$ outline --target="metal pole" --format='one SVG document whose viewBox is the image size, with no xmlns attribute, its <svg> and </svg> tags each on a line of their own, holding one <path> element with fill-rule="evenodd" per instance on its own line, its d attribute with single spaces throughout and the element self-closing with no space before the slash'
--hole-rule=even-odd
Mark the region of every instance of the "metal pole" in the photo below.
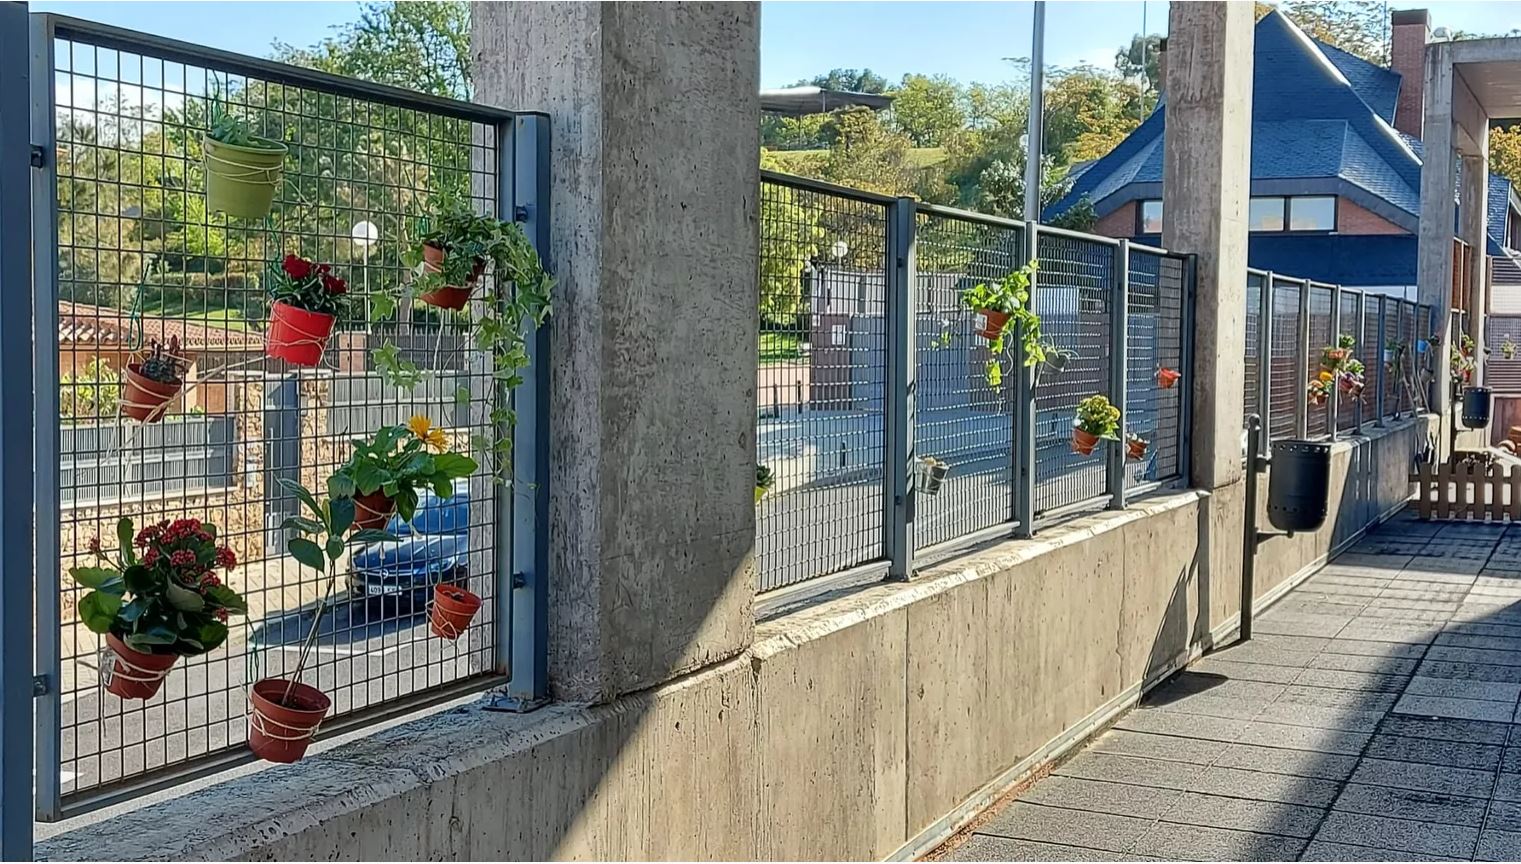
<svg viewBox="0 0 1521 864">
<path fill-rule="evenodd" d="M 1113 292 L 1110 299 L 1109 387 L 1112 394 L 1112 402 L 1121 412 L 1121 443 L 1109 446 L 1106 451 L 1106 485 L 1111 497 L 1109 509 L 1118 510 L 1126 507 L 1126 462 L 1128 448 L 1124 442 L 1129 416 L 1127 371 L 1128 367 L 1127 349 L 1129 242 L 1122 238 L 1114 249 L 1113 272 Z"/>
<path fill-rule="evenodd" d="M 1245 479 L 1245 522 L 1240 600 L 1239 641 L 1243 642 L 1251 640 L 1254 614 L 1255 590 L 1255 563 L 1259 539 L 1256 520 L 1258 485 L 1258 474 L 1266 468 L 1268 460 L 1261 452 L 1262 419 L 1257 414 L 1246 417 L 1248 461 Z"/>
<path fill-rule="evenodd" d="M 31 520 L 25 517 L 32 511 L 32 417 L 26 409 L 0 413 L 0 495 L 16 518 L 0 522 L 0 648 L 7 660 L 0 688 L 0 854 L 6 862 L 32 859 L 33 789 L 33 575 Z M 28 55 L 28 11 L 25 3 L 0 3 L 0 287 L 0 297 L 14 314 L 0 316 L 0 405 L 25 406 L 32 402 L 32 363 L 31 282 L 30 216 L 31 166 Z M 55 415 L 38 415 L 41 423 L 57 423 Z M 57 510 L 41 514 L 42 519 L 57 519 Z M 54 621 L 43 621 L 42 627 L 56 627 Z"/>
<path fill-rule="evenodd" d="M 1184 283 L 1182 287 L 1181 334 L 1181 362 L 1185 385 L 1180 395 L 1179 462 L 1179 474 L 1185 484 L 1193 485 L 1192 469 L 1193 465 L 1192 443 L 1196 389 L 1193 383 L 1198 380 L 1195 355 L 1196 343 L 1198 256 L 1190 252 L 1183 259 Z"/>
<path fill-rule="evenodd" d="M 1386 393 L 1388 366 L 1387 350 L 1387 296 L 1379 295 L 1377 299 L 1377 318 L 1378 342 L 1374 356 L 1377 358 L 1375 402 L 1376 426 L 1381 428 L 1386 425 Z"/>
<path fill-rule="evenodd" d="M 1309 324 L 1311 283 L 1309 279 L 1302 279 L 1300 286 L 1298 328 L 1296 338 L 1296 373 L 1298 381 L 1296 401 L 1296 437 L 1303 439 L 1308 437 L 1308 400 L 1307 385 L 1309 378 L 1309 352 L 1310 330 Z"/>
<path fill-rule="evenodd" d="M 886 357 L 886 414 L 884 447 L 888 466 L 884 534 L 889 565 L 888 581 L 906 581 L 911 578 L 914 547 L 913 519 L 915 498 L 913 460 L 916 318 L 914 305 L 916 208 L 913 198 L 901 197 L 892 205 L 889 222 Z"/>
<path fill-rule="evenodd" d="M 1376 364 L 1377 360 L 1377 354 L 1369 354 L 1367 345 L 1362 344 L 1366 341 L 1367 305 L 1367 295 L 1365 291 L 1357 291 L 1356 296 L 1356 304 L 1354 317 L 1358 344 L 1363 345 L 1362 354 Z M 1368 378 L 1368 370 L 1365 363 L 1363 376 L 1364 388 L 1354 401 L 1353 412 L 1354 431 L 1360 434 L 1362 425 L 1364 421 L 1364 395 Z"/>
<path fill-rule="evenodd" d="M 1338 436 L 1340 393 L 1340 380 L 1333 377 L 1329 389 L 1329 397 L 1326 404 L 1328 440 L 1335 442 Z M 1330 344 L 1339 348 L 1342 322 L 1341 309 L 1341 289 L 1339 285 L 1332 285 L 1329 315 L 1330 321 Z"/>
<path fill-rule="evenodd" d="M 1041 156 L 1043 149 L 1043 80 L 1045 13 L 1045 0 L 1035 0 L 1034 5 L 1030 80 L 1031 84 L 1027 130 L 1026 152 L 1024 218 L 1031 223 L 1040 219 Z"/>
<path fill-rule="evenodd" d="M 1034 369 L 1025 367 L 1025 357 L 1021 340 L 1016 338 L 1013 355 L 1018 389 L 1013 410 L 1014 433 L 1012 494 L 1017 536 L 1027 538 L 1035 536 L 1034 518 L 1036 486 L 1035 461 L 1035 423 L 1036 415 Z M 1038 254 L 1038 224 L 1033 221 L 1027 221 L 1023 232 L 1025 245 L 1022 263 L 1037 259 Z M 1031 275 L 1029 287 L 1031 309 L 1035 308 L 1039 277 L 1038 271 Z"/>
<path fill-rule="evenodd" d="M 1276 278 L 1273 272 L 1269 270 L 1264 277 L 1263 288 L 1259 296 L 1258 355 L 1257 359 L 1258 373 L 1257 412 L 1267 431 L 1267 439 L 1272 439 L 1271 419 L 1272 345 L 1275 329 L 1273 317 L 1274 306 L 1273 295 Z M 1261 455 L 1260 451 L 1248 450 L 1248 458 Z"/>
</svg>

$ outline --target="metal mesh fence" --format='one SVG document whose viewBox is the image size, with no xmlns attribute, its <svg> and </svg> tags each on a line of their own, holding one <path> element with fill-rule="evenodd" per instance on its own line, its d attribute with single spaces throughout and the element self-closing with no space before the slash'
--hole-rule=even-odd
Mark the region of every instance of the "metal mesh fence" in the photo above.
<svg viewBox="0 0 1521 864">
<path fill-rule="evenodd" d="M 1405 300 L 1401 304 L 1401 340 L 1407 347 L 1411 365 L 1411 371 L 1400 388 L 1399 404 L 1402 412 L 1414 411 L 1416 396 L 1415 388 L 1430 364 L 1432 355 L 1437 352 L 1423 333 L 1419 321 L 1421 307 Z"/>
<path fill-rule="evenodd" d="M 885 377 L 887 314 L 906 314 L 908 310 L 888 310 L 886 302 L 889 200 L 863 194 L 855 195 L 767 178 L 761 187 L 760 306 L 757 442 L 757 461 L 772 473 L 772 488 L 757 505 L 757 545 L 761 591 L 782 587 L 880 558 L 883 550 Z"/>
<path fill-rule="evenodd" d="M 1359 423 L 1367 423 L 1378 419 L 1378 385 L 1380 378 L 1380 369 L 1385 355 L 1383 333 L 1380 327 L 1379 312 L 1385 298 L 1380 294 L 1366 293 L 1364 297 L 1362 331 L 1359 339 L 1358 356 L 1364 366 L 1364 387 L 1360 402 L 1361 412 L 1358 416 Z"/>
<path fill-rule="evenodd" d="M 39 647 L 58 647 L 57 688 L 39 706 L 39 795 L 98 796 L 215 759 L 237 757 L 247 737 L 248 685 L 291 673 L 328 580 L 287 556 L 281 522 L 301 507 L 276 481 L 289 477 L 315 489 L 349 458 L 349 440 L 376 431 L 328 422 L 339 405 L 391 423 L 429 414 L 450 448 L 468 452 L 480 436 L 495 437 L 490 415 L 497 398 L 489 366 L 462 333 L 462 318 L 425 307 L 399 315 L 380 315 L 374 300 L 409 278 L 400 256 L 446 197 L 495 215 L 501 190 L 498 166 L 510 115 L 459 104 L 453 109 L 366 98 L 363 90 L 328 89 L 298 75 L 255 74 L 266 66 L 226 65 L 158 45 L 62 30 L 52 45 L 55 113 L 57 242 L 55 304 L 38 303 L 39 353 L 56 353 L 57 369 L 40 373 L 39 411 L 55 411 L 57 453 L 39 452 L 39 465 L 57 461 L 57 520 L 39 520 Z M 373 715 L 386 703 L 429 697 L 461 684 L 501 683 L 497 635 L 498 550 L 485 544 L 498 520 L 496 496 L 479 473 L 446 498 L 427 493 L 401 543 L 348 549 L 343 560 L 337 605 L 324 619 L 304 679 L 332 698 L 331 722 Z M 214 526 L 239 563 L 222 578 L 248 600 L 249 614 L 233 618 L 225 645 L 178 662 L 149 700 L 124 700 L 104 689 L 119 664 L 79 617 L 83 590 L 59 575 L 94 562 L 93 541 L 114 548 L 119 517 L 131 517 L 138 530 L 162 520 L 194 518 Z M 351 310 L 313 369 L 302 370 L 264 354 L 269 276 L 287 253 L 327 263 L 347 281 Z M 290 147 L 267 219 L 234 219 L 207 203 L 203 133 L 219 114 L 243 118 L 254 133 Z M 177 346 L 183 387 L 168 400 L 160 422 L 142 424 L 123 416 L 142 402 L 130 379 L 154 346 Z M 451 643 L 429 635 L 425 605 L 439 580 L 467 584 L 486 601 L 465 637 Z M 380 383 L 374 356 L 387 340 L 427 373 L 451 378 L 447 412 L 425 394 Z M 492 297 L 498 288 L 487 274 L 477 296 Z"/>
<path fill-rule="evenodd" d="M 1269 411 L 1265 423 L 1271 438 L 1293 437 L 1296 432 L 1297 406 L 1306 384 L 1298 367 L 1299 346 L 1300 296 L 1305 287 L 1300 282 L 1275 278 L 1271 305 L 1273 317 L 1270 352 L 1271 366 Z"/>
<path fill-rule="evenodd" d="M 934 495 L 921 487 L 916 499 L 916 545 L 923 548 L 1013 519 L 1011 475 L 1017 387 L 1012 373 L 999 389 L 988 385 L 984 369 L 990 357 L 987 340 L 976 334 L 982 318 L 962 304 L 959 292 L 980 283 L 997 283 L 1022 266 L 1023 231 L 946 214 L 920 212 L 917 217 L 916 358 L 914 435 L 916 457 L 932 457 L 949 465 L 949 472 Z"/>
<path fill-rule="evenodd" d="M 1384 334 L 1382 338 L 1385 371 L 1384 398 L 1385 411 L 1389 415 L 1397 415 L 1401 409 L 1401 397 L 1404 389 L 1403 380 L 1411 364 L 1411 347 L 1402 341 L 1401 321 L 1404 314 L 1404 303 L 1396 298 L 1386 298 L 1385 305 Z"/>
<path fill-rule="evenodd" d="M 1059 371 L 1043 365 L 1035 390 L 1036 430 L 1035 515 L 1094 499 L 1106 493 L 1105 447 L 1119 445 L 1104 441 L 1089 456 L 1076 453 L 1072 446 L 1072 425 L 1079 402 L 1091 395 L 1109 393 L 1110 304 L 1113 291 L 1114 248 L 1110 244 L 1063 234 L 1036 232 L 1040 272 L 1034 298 L 1035 311 L 1041 318 L 1043 335 L 1054 348 L 1070 355 L 1064 367 Z"/>
<path fill-rule="evenodd" d="M 1364 334 L 1360 318 L 1362 292 L 1342 288 L 1339 297 L 1339 332 L 1350 335 L 1355 341 L 1351 357 L 1361 362 L 1365 354 Z M 1340 431 L 1353 429 L 1358 420 L 1358 405 L 1363 395 L 1350 385 L 1340 388 L 1337 401 L 1336 428 Z"/>
<path fill-rule="evenodd" d="M 1181 381 L 1164 388 L 1161 381 L 1183 367 L 1183 314 L 1185 298 L 1185 266 L 1181 258 L 1133 248 L 1128 255 L 1127 352 L 1127 394 L 1122 421 L 1126 432 L 1136 434 L 1150 442 L 1144 458 L 1127 462 L 1127 486 L 1176 478 L 1181 471 L 1180 450 L 1183 443 L 1182 395 L 1190 383 Z"/>
<path fill-rule="evenodd" d="M 1309 307 L 1310 360 L 1309 367 L 1312 375 L 1317 373 L 1322 350 L 1328 346 L 1334 346 L 1337 335 L 1333 330 L 1333 302 L 1334 290 L 1331 286 L 1312 284 L 1310 288 Z M 1332 409 L 1330 399 L 1323 404 L 1318 406 L 1311 404 L 1308 409 L 1308 435 L 1313 437 L 1329 434 L 1329 413 Z"/>
<path fill-rule="evenodd" d="M 1257 414 L 1266 420 L 1266 406 L 1259 405 L 1261 379 L 1259 371 L 1262 331 L 1261 325 L 1262 293 L 1267 276 L 1257 273 L 1248 273 L 1246 284 L 1244 370 L 1245 374 L 1243 416 Z"/>
</svg>

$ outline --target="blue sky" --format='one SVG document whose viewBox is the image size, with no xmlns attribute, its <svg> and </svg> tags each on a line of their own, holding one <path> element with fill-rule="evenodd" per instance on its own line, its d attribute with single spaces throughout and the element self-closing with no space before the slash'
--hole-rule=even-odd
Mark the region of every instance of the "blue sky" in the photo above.
<svg viewBox="0 0 1521 864">
<path fill-rule="evenodd" d="M 762 85 L 778 87 L 835 67 L 869 67 L 893 80 L 908 71 L 947 75 L 965 81 L 1012 81 L 1013 70 L 1002 58 L 1029 55 L 1032 6 L 1031 2 L 765 2 L 762 14 Z M 358 18 L 358 2 L 32 2 L 33 11 L 53 11 L 245 53 L 268 55 L 276 38 L 302 47 L 316 41 L 340 25 Z M 1047 62 L 1063 66 L 1085 61 L 1110 67 L 1116 49 L 1142 28 L 1143 14 L 1150 32 L 1165 32 L 1166 2 L 1068 2 L 1049 2 L 1047 14 Z M 1391 8 L 1431 8 L 1434 25 L 1480 32 L 1499 32 L 1521 25 L 1521 18 L 1507 2 L 1391 2 Z"/>
</svg>

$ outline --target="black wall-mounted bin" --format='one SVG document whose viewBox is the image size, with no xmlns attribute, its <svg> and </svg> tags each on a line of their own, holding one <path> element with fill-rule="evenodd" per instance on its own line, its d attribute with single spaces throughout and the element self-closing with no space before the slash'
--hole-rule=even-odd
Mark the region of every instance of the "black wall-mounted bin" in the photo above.
<svg viewBox="0 0 1521 864">
<path fill-rule="evenodd" d="M 1273 442 L 1267 506 L 1269 519 L 1276 529 L 1292 532 L 1308 532 L 1318 530 L 1324 523 L 1327 516 L 1332 446 L 1328 443 L 1289 439 Z"/>
<path fill-rule="evenodd" d="M 1462 401 L 1462 423 L 1471 430 L 1487 426 L 1491 418 L 1492 406 L 1492 389 L 1487 387 L 1468 387 L 1463 390 Z"/>
</svg>

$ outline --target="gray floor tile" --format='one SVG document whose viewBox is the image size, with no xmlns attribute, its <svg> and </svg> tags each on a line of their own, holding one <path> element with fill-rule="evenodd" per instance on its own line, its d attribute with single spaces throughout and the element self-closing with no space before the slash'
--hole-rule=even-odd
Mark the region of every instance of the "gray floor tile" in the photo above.
<svg viewBox="0 0 1521 864">
<path fill-rule="evenodd" d="M 1325 669 L 1395 675 L 1408 675 L 1415 671 L 1419 661 L 1413 658 L 1394 657 L 1357 654 L 1320 653 L 1307 664 L 1308 668 Z"/>
<path fill-rule="evenodd" d="M 1285 684 L 1291 683 L 1302 674 L 1302 669 L 1296 666 L 1286 666 L 1257 663 L 1239 662 L 1207 658 L 1197 662 L 1188 668 L 1194 671 L 1222 675 L 1235 680 L 1241 680 Z"/>
<path fill-rule="evenodd" d="M 1237 739 L 1240 743 L 1353 756 L 1359 755 L 1372 736 L 1365 732 L 1354 732 L 1256 721 L 1252 721 L 1241 730 Z"/>
<path fill-rule="evenodd" d="M 1401 693 L 1409 678 L 1399 675 L 1370 673 L 1311 668 L 1297 671 L 1297 677 L 1293 679 L 1296 684 L 1318 687 L 1375 692 Z"/>
<path fill-rule="evenodd" d="M 1211 767 L 1193 780 L 1187 789 L 1210 794 L 1319 807 L 1328 806 L 1337 795 L 1338 785 L 1336 781 L 1224 767 Z"/>
<path fill-rule="evenodd" d="M 1494 785 L 1493 797 L 1498 801 L 1521 801 L 1521 773 L 1511 772 L 1499 772 Z"/>
<path fill-rule="evenodd" d="M 1463 632 L 1454 632 L 1449 624 L 1447 630 L 1437 635 L 1432 644 L 1446 646 L 1476 648 L 1487 650 L 1521 651 L 1521 639 Z"/>
<path fill-rule="evenodd" d="M 1428 659 L 1422 662 L 1417 673 L 1427 677 L 1507 683 L 1521 683 L 1521 666 Z"/>
<path fill-rule="evenodd" d="M 1190 789 L 1205 767 L 1186 763 L 1107 754 L 1087 751 L 1074 758 L 1056 770 L 1055 775 L 1111 782 L 1183 790 Z"/>
<path fill-rule="evenodd" d="M 1377 712 L 1381 713 L 1390 709 L 1399 696 L 1393 693 L 1379 693 L 1360 690 L 1349 690 L 1303 685 L 1290 685 L 1275 701 L 1282 703 L 1346 710 Z"/>
<path fill-rule="evenodd" d="M 1456 647 L 1444 645 L 1431 645 L 1424 658 L 1428 661 L 1443 661 L 1457 663 L 1477 663 L 1491 665 L 1521 666 L 1521 651 L 1502 651 Z"/>
<path fill-rule="evenodd" d="M 1412 695 L 1446 697 L 1503 702 L 1514 705 L 1521 696 L 1521 683 L 1515 683 L 1431 677 L 1417 674 L 1410 682 L 1405 692 Z"/>
<path fill-rule="evenodd" d="M 1289 749 L 1238 743 L 1226 747 L 1213 762 L 1213 766 L 1242 769 L 1332 780 L 1343 780 L 1350 777 L 1359 760 L 1353 755 L 1339 755 L 1309 750 Z"/>
<path fill-rule="evenodd" d="M 1232 861 L 1280 861 L 1295 859 L 1308 843 L 1303 839 L 1215 828 L 1163 822 L 1153 827 L 1135 844 L 1134 851 L 1139 854 L 1174 860 Z"/>
<path fill-rule="evenodd" d="M 1521 834 L 1521 802 L 1515 801 L 1491 801 L 1488 814 L 1484 826 L 1486 830 L 1496 830 Z"/>
<path fill-rule="evenodd" d="M 1448 795 L 1414 790 L 1352 783 L 1345 786 L 1332 805 L 1331 809 L 1407 820 L 1435 822 L 1476 828 L 1482 826 L 1488 802 L 1486 798 Z"/>
<path fill-rule="evenodd" d="M 1514 861 L 1521 860 L 1521 833 L 1486 829 L 1481 835 L 1473 860 L 1488 861 Z"/>
<path fill-rule="evenodd" d="M 1236 718 L 1220 718 L 1196 715 L 1182 715 L 1166 713 L 1144 708 L 1136 708 L 1115 723 L 1115 728 L 1228 742 L 1235 741 L 1247 726 L 1248 721 Z"/>
<path fill-rule="evenodd" d="M 1377 848 L 1314 840 L 1307 846 L 1300 859 L 1304 861 L 1378 861 L 1401 862 L 1410 861 L 1413 856 L 1408 851 Z M 1422 855 L 1420 860 L 1467 860 L 1442 856 Z"/>
<path fill-rule="evenodd" d="M 1027 803 L 1150 819 L 1157 819 L 1183 794 L 1180 790 L 1166 789 L 1061 776 L 1051 776 L 1040 781 L 1020 796 L 1019 800 Z"/>
<path fill-rule="evenodd" d="M 1267 802 L 1189 792 L 1176 799 L 1162 817 L 1163 821 L 1293 837 L 1308 838 L 1313 835 L 1326 811 L 1320 808 L 1274 802 Z"/>
<path fill-rule="evenodd" d="M 978 828 L 977 834 L 1071 845 L 1081 839 L 1081 845 L 1113 852 L 1127 852 L 1154 822 L 1150 820 L 1055 807 L 1050 807 L 1015 801 Z"/>
<path fill-rule="evenodd" d="M 1358 766 L 1351 778 L 1354 783 L 1386 786 L 1454 795 L 1487 797 L 1493 784 L 1493 772 L 1455 767 L 1365 758 Z"/>
<path fill-rule="evenodd" d="M 1510 730 L 1509 724 L 1476 721 L 1436 718 L 1428 718 L 1391 714 L 1386 719 L 1379 731 L 1385 734 L 1491 744 L 1505 744 Z"/>
<path fill-rule="evenodd" d="M 1326 818 L 1315 836 L 1316 840 L 1406 851 L 1414 853 L 1466 858 L 1473 853 L 1479 832 L 1476 828 L 1406 820 L 1334 810 Z"/>
<path fill-rule="evenodd" d="M 1209 764 L 1228 747 L 1226 743 L 1201 739 L 1137 732 L 1121 729 L 1114 729 L 1101 736 L 1089 749 L 1095 752 L 1135 756 L 1203 765 Z"/>
<path fill-rule="evenodd" d="M 1372 732 L 1385 715 L 1380 712 L 1347 710 L 1281 703 L 1274 703 L 1263 708 L 1253 719 L 1276 723 L 1350 732 Z"/>
<path fill-rule="evenodd" d="M 1509 722 L 1514 712 L 1514 704 L 1474 700 L 1424 696 L 1404 695 L 1393 708 L 1394 712 L 1411 715 L 1488 721 L 1493 722 Z"/>
<path fill-rule="evenodd" d="M 953 861 L 1122 861 L 1135 860 L 1135 856 L 1121 853 L 1060 844 L 1021 840 L 980 834 L 974 834 L 958 847 L 943 855 L 940 860 Z"/>
<path fill-rule="evenodd" d="M 1352 639 L 1337 638 L 1328 641 L 1322 649 L 1323 653 L 1362 655 L 1384 658 L 1406 659 L 1419 658 L 1425 649 L 1419 645 L 1408 645 L 1400 643 L 1377 642 Z"/>
<path fill-rule="evenodd" d="M 1499 764 L 1504 749 L 1500 745 L 1469 743 L 1390 735 L 1377 735 L 1371 741 L 1365 753 L 1368 757 L 1389 760 L 1425 763 L 1483 770 L 1495 770 Z"/>
</svg>

